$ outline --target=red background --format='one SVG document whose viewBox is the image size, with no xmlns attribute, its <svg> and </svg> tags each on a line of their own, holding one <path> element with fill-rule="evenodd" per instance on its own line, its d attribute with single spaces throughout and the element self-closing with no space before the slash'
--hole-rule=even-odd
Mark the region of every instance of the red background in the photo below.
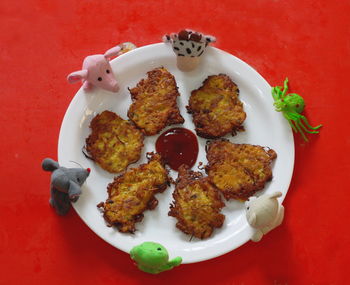
<svg viewBox="0 0 350 285">
<path fill-rule="evenodd" d="M 0 5 L 0 109 L 1 134 L 0 141 L 1 158 L 0 237 L 0 284 L 165 284 L 315 284 L 349 284 L 350 279 L 345 271 L 349 265 L 348 191 L 349 163 L 349 103 L 350 1 L 261 0 L 239 1 L 235 0 L 205 1 L 188 0 L 184 1 L 124 1 L 87 1 L 35 0 L 19 1 L 1 0 Z M 137 269 L 126 254 L 110 246 L 92 232 L 72 210 L 66 217 L 58 217 L 49 206 L 49 175 L 41 170 L 41 162 L 44 157 L 57 158 L 57 143 L 60 126 L 66 109 L 80 86 L 67 84 L 66 75 L 80 67 L 84 57 L 90 54 L 101 53 L 118 43 L 130 41 L 139 46 L 159 42 L 163 34 L 177 31 L 187 27 L 214 35 L 219 39 L 215 46 L 233 54 L 252 66 L 272 85 L 280 85 L 287 75 L 290 80 L 291 91 L 301 94 L 307 103 L 306 114 L 313 125 L 323 122 L 324 126 L 319 135 L 310 135 L 310 143 L 304 143 L 299 137 L 295 136 L 296 160 L 293 179 L 285 201 L 286 215 L 284 223 L 256 244 L 249 242 L 236 250 L 218 258 L 196 264 L 184 265 L 156 276 L 146 274 Z"/>
</svg>

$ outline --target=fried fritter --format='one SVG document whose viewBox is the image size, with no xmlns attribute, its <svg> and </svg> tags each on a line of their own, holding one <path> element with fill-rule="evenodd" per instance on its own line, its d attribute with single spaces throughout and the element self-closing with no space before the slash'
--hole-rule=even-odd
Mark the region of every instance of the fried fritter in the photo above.
<svg viewBox="0 0 350 285">
<path fill-rule="evenodd" d="M 133 102 L 128 111 L 128 117 L 148 136 L 154 135 L 160 132 L 166 125 L 179 124 L 184 122 L 177 105 L 176 100 L 179 94 L 174 76 L 164 68 L 160 67 L 148 72 L 147 71 L 148 79 L 142 79 L 135 88 L 129 89 Z"/>
<path fill-rule="evenodd" d="M 216 228 L 220 228 L 223 224 L 225 216 L 219 212 L 224 206 L 219 191 L 209 182 L 208 177 L 202 177 L 202 173 L 198 172 L 190 171 L 188 166 L 183 165 L 178 169 L 179 173 L 176 182 L 176 187 L 173 194 L 174 202 L 170 206 L 170 210 L 168 215 L 177 218 L 178 221 L 176 227 L 185 233 L 196 237 L 200 239 L 204 239 L 210 237 L 215 227 Z"/>
<path fill-rule="evenodd" d="M 142 132 L 138 129 L 130 122 L 123 119 L 111 111 L 104 111 L 92 119 L 90 126 L 92 131 L 90 135 L 86 140 L 86 144 L 85 148 L 90 158 L 107 171 L 113 173 L 117 173 L 126 169 L 128 165 L 139 160 L 143 144 L 143 140 L 144 138 Z"/>
<path fill-rule="evenodd" d="M 239 131 L 245 130 L 242 125 L 246 117 L 246 114 L 243 109 L 243 103 L 238 99 L 239 90 L 236 84 L 225 74 L 211 75 L 205 80 L 200 88 L 191 92 L 191 95 L 189 101 L 189 106 L 187 106 L 188 113 L 192 114 L 197 135 L 206 138 L 218 138 L 230 133 L 234 136 L 238 130 Z"/>
<path fill-rule="evenodd" d="M 217 140 L 208 143 L 206 148 L 207 154 L 208 164 L 206 167 L 206 171 L 210 180 L 223 194 L 226 199 L 231 199 L 246 200 L 256 192 L 264 188 L 266 182 L 272 179 L 271 163 L 277 156 L 276 151 L 261 146 L 245 144 L 236 144 L 232 143 L 227 140 Z"/>
<path fill-rule="evenodd" d="M 155 197 L 156 193 L 164 191 L 170 183 L 167 170 L 165 169 L 164 164 L 159 154 L 151 153 L 147 164 L 143 164 L 136 168 L 130 169 L 123 174 L 117 177 L 115 177 L 113 182 L 109 184 L 107 188 L 108 192 L 108 198 L 105 203 L 98 204 L 98 208 L 103 208 L 104 216 L 107 223 L 111 226 L 116 226 L 120 232 L 127 233 L 125 232 L 133 233 L 135 230 L 135 223 L 140 222 L 143 218 L 143 212 L 148 209 L 151 210 L 157 206 L 158 201 Z"/>
</svg>

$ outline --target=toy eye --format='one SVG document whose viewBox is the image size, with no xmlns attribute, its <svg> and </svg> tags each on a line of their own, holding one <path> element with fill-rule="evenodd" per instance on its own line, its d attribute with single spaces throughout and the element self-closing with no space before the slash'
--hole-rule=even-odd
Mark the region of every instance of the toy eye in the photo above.
<svg viewBox="0 0 350 285">
<path fill-rule="evenodd" d="M 108 75 L 110 72 L 110 70 L 107 69 L 106 72 Z"/>
<path fill-rule="evenodd" d="M 78 183 L 82 182 L 81 181 L 80 178 L 77 178 Z"/>
<path fill-rule="evenodd" d="M 161 248 L 157 248 L 158 251 L 161 251 Z"/>
<path fill-rule="evenodd" d="M 102 81 L 102 77 L 98 77 L 98 81 Z"/>
<path fill-rule="evenodd" d="M 248 205 L 247 210 L 249 210 L 249 206 Z"/>
</svg>

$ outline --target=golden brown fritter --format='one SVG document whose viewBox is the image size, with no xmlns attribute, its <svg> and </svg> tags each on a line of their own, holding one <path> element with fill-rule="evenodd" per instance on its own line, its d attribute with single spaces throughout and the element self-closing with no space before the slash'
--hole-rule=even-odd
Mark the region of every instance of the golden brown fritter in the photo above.
<svg viewBox="0 0 350 285">
<path fill-rule="evenodd" d="M 231 199 L 246 200 L 256 192 L 264 188 L 266 181 L 270 181 L 272 177 L 271 163 L 278 156 L 274 150 L 255 145 L 243 144 L 236 144 L 232 143 L 227 140 L 215 140 L 207 144 L 207 154 L 208 164 L 206 167 L 206 171 L 210 180 L 223 194 L 226 199 Z"/>
<path fill-rule="evenodd" d="M 170 183 L 167 170 L 165 169 L 164 164 L 159 154 L 151 153 L 147 164 L 143 164 L 136 168 L 130 169 L 123 174 L 115 178 L 113 182 L 108 185 L 108 198 L 105 203 L 98 204 L 98 208 L 103 208 L 104 216 L 107 223 L 111 226 L 113 225 L 117 227 L 120 232 L 127 233 L 125 232 L 133 233 L 135 230 L 135 223 L 140 222 L 143 218 L 143 212 L 148 209 L 151 210 L 157 206 L 158 201 L 155 197 L 156 193 L 164 191 Z"/>
<path fill-rule="evenodd" d="M 242 125 L 246 117 L 246 114 L 243 109 L 243 103 L 238 99 L 239 91 L 237 85 L 226 75 L 221 74 L 209 76 L 200 88 L 191 92 L 191 94 L 187 108 L 188 112 L 192 114 L 197 135 L 206 138 L 219 138 L 229 133 L 236 134 L 236 132 L 244 130 Z"/>
<path fill-rule="evenodd" d="M 85 148 L 90 158 L 98 164 L 104 169 L 112 173 L 117 173 L 126 169 L 128 165 L 139 160 L 143 144 L 143 140 L 144 138 L 142 132 L 134 126 L 131 122 L 124 120 L 113 112 L 108 111 L 104 111 L 100 114 L 99 114 L 93 118 L 90 124 L 91 132 L 90 136 L 86 140 L 86 144 Z"/>
<path fill-rule="evenodd" d="M 149 136 L 157 134 L 165 127 L 172 124 L 179 124 L 184 122 L 177 105 L 176 100 L 179 94 L 174 76 L 164 68 L 160 67 L 148 72 L 148 79 L 142 79 L 135 88 L 129 89 L 133 102 L 128 111 L 128 116 L 139 128 L 143 130 L 145 134 Z"/>
<path fill-rule="evenodd" d="M 183 165 L 178 169 L 179 173 L 175 190 L 173 194 L 174 201 L 170 208 L 169 216 L 174 216 L 178 220 L 176 227 L 185 233 L 196 237 L 200 239 L 204 239 L 210 237 L 214 229 L 222 227 L 225 217 L 220 211 L 224 205 L 221 199 L 219 191 L 209 182 L 208 177 L 202 177 L 201 173 L 190 171 L 187 165 Z"/>
</svg>

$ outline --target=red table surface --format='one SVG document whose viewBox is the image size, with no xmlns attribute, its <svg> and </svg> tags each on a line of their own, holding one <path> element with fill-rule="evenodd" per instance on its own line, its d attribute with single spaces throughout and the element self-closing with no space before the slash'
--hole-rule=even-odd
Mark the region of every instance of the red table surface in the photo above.
<svg viewBox="0 0 350 285">
<path fill-rule="evenodd" d="M 233 0 L 207 1 L 188 0 L 184 1 L 79 1 L 39 0 L 17 1 L 2 0 L 0 4 L 1 136 L 0 143 L 1 154 L 0 257 L 0 284 L 271 284 L 349 284 L 350 280 L 347 270 L 349 262 L 349 185 L 349 122 L 350 29 L 350 1 L 258 0 L 242 1 Z M 138 270 L 127 254 L 112 247 L 92 232 L 73 210 L 65 217 L 57 216 L 49 204 L 49 174 L 42 171 L 40 162 L 46 157 L 57 159 L 57 145 L 60 126 L 67 107 L 80 86 L 66 83 L 67 74 L 80 68 L 83 58 L 90 54 L 101 53 L 118 43 L 130 41 L 139 46 L 159 42 L 163 34 L 178 31 L 186 27 L 217 36 L 218 41 L 213 45 L 238 57 L 252 66 L 273 86 L 281 84 L 287 75 L 290 80 L 291 92 L 302 94 L 307 104 L 305 113 L 313 125 L 324 123 L 320 135 L 309 135 L 310 142 L 306 143 L 295 135 L 296 158 L 293 179 L 284 203 L 286 214 L 284 223 L 257 243 L 249 242 L 237 249 L 218 258 L 194 264 L 184 265 L 158 275 L 149 275 Z"/>
</svg>

